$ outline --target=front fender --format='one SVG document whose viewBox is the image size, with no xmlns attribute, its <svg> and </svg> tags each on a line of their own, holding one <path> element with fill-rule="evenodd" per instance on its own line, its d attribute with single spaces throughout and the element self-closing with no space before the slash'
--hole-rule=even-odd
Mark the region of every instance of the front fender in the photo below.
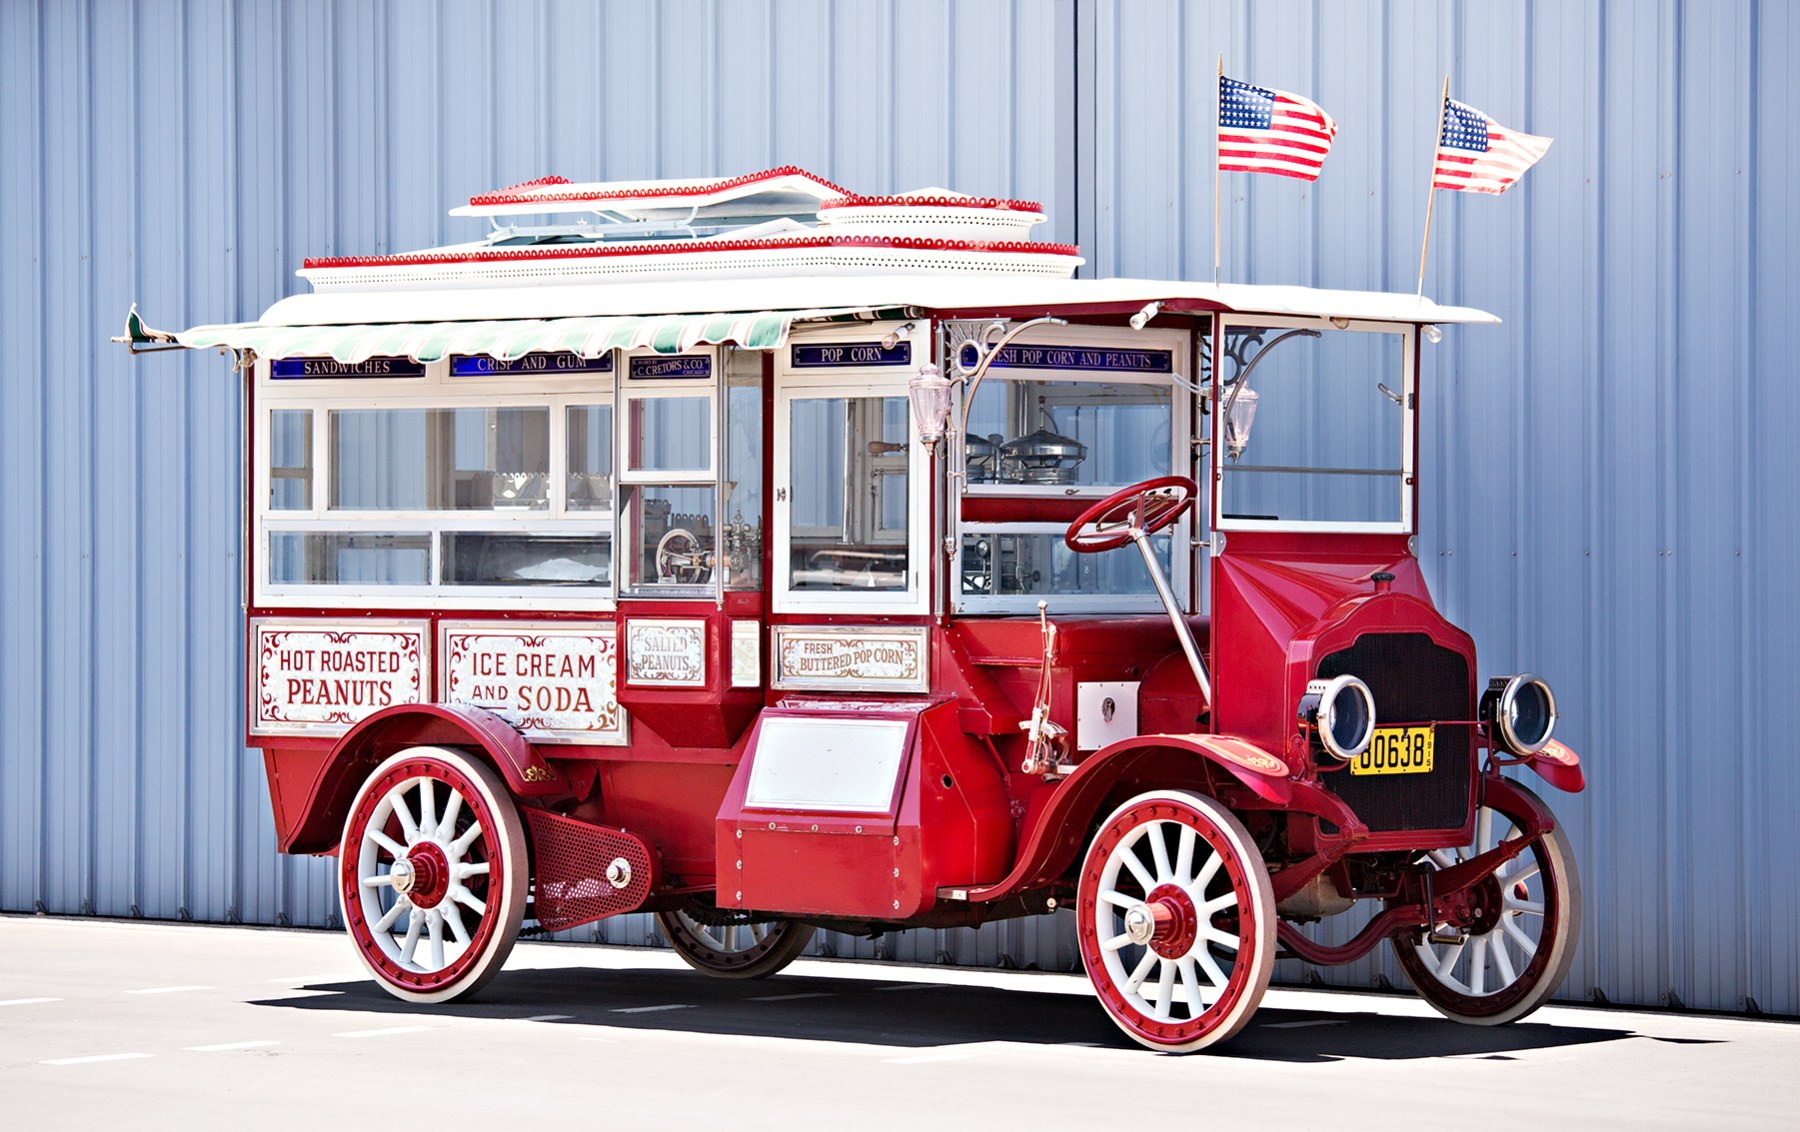
<svg viewBox="0 0 1800 1132">
<path fill-rule="evenodd" d="M 1559 741 L 1551 740 L 1545 747 L 1527 761 L 1528 765 L 1551 785 L 1566 792 L 1581 792 L 1585 787 L 1585 775 L 1581 767 L 1579 755 Z"/>
</svg>

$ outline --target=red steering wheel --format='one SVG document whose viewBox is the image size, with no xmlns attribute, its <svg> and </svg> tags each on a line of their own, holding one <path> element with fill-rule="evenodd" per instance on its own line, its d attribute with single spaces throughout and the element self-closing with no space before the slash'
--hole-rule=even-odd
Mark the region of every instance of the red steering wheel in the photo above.
<svg viewBox="0 0 1800 1132">
<path fill-rule="evenodd" d="M 1072 522 L 1065 532 L 1065 543 L 1073 552 L 1094 553 L 1115 549 L 1131 541 L 1136 529 L 1147 535 L 1160 531 L 1178 520 L 1197 495 L 1198 487 L 1192 478 L 1171 475 L 1150 479 L 1122 489 L 1095 503 Z"/>
</svg>

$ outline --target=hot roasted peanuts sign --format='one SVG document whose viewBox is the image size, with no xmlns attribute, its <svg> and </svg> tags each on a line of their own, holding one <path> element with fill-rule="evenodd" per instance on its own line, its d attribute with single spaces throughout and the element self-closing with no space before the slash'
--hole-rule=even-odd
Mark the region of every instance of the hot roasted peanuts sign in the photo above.
<svg viewBox="0 0 1800 1132">
<path fill-rule="evenodd" d="M 837 689 L 915 692 L 927 689 L 926 632 L 923 628 L 843 628 L 778 626 L 775 631 L 776 687 L 790 689 Z"/>
<path fill-rule="evenodd" d="M 447 624 L 441 629 L 442 701 L 481 707 L 501 716 L 534 741 L 620 745 L 626 742 L 624 717 L 617 700 L 616 634 L 613 629 L 513 624 Z"/>
<path fill-rule="evenodd" d="M 371 713 L 393 705 L 418 702 L 425 698 L 425 623 L 358 623 L 354 625 L 260 621 L 253 626 L 256 689 L 253 734 L 341 732 Z"/>
</svg>

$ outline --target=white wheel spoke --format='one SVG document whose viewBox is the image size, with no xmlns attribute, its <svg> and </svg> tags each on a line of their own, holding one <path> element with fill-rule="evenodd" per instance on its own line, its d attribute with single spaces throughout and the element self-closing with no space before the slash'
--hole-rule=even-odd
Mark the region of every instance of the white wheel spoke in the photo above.
<svg viewBox="0 0 1800 1132">
<path fill-rule="evenodd" d="M 401 790 L 396 788 L 389 796 L 394 815 L 400 823 L 407 844 L 411 844 L 419 839 L 419 827 L 407 806 Z"/>
<path fill-rule="evenodd" d="M 1106 903 L 1128 910 L 1142 902 L 1142 898 L 1129 896 L 1112 890 L 1103 890 L 1098 895 L 1098 899 Z"/>
<path fill-rule="evenodd" d="M 1153 823 L 1147 838 L 1151 847 L 1155 878 L 1160 883 L 1165 883 L 1173 879 L 1172 871 L 1163 834 L 1166 823 Z"/>
<path fill-rule="evenodd" d="M 454 830 L 455 823 L 461 811 L 463 804 L 463 798 L 457 790 L 451 789 L 445 804 L 444 811 L 437 825 L 440 836 Z"/>
<path fill-rule="evenodd" d="M 490 862 L 479 862 L 477 863 L 457 863 L 452 868 L 452 878 L 459 881 L 475 875 L 488 875 L 490 867 Z"/>
<path fill-rule="evenodd" d="M 1452 852 L 1442 849 L 1436 849 L 1428 851 L 1427 856 L 1438 869 L 1446 869 L 1453 866 L 1457 861 L 1456 857 Z"/>
<path fill-rule="evenodd" d="M 1209 849 L 1207 858 L 1193 882 L 1188 888 L 1191 897 L 1198 901 L 1204 899 L 1206 889 L 1223 864 L 1223 857 Z"/>
<path fill-rule="evenodd" d="M 402 962 L 410 963 L 414 962 L 414 956 L 424 923 L 424 916 L 422 912 L 415 909 L 409 919 L 409 923 L 401 951 Z"/>
<path fill-rule="evenodd" d="M 1193 952 L 1192 956 L 1206 975 L 1210 985 L 1202 989 L 1202 995 L 1210 1001 L 1216 1001 L 1228 981 L 1228 977 L 1206 949 L 1202 948 Z"/>
<path fill-rule="evenodd" d="M 1203 920 L 1208 920 L 1222 909 L 1236 905 L 1239 901 L 1235 889 L 1228 889 L 1225 893 L 1213 899 L 1200 903 L 1197 910 L 1198 917 Z"/>
<path fill-rule="evenodd" d="M 1506 934 L 1502 931 L 1490 933 L 1492 953 L 1501 979 L 1501 987 L 1509 986 L 1517 980 L 1517 973 L 1514 968 L 1506 944 Z"/>
<path fill-rule="evenodd" d="M 1204 924 L 1199 927 L 1199 937 L 1226 950 L 1236 952 L 1239 948 L 1239 939 L 1235 934 L 1229 933 L 1208 924 Z"/>
<path fill-rule="evenodd" d="M 1508 911 L 1532 915 L 1541 916 L 1545 915 L 1545 905 L 1540 901 L 1520 900 L 1506 893 L 1503 897 L 1503 907 Z"/>
<path fill-rule="evenodd" d="M 1539 864 L 1533 859 L 1522 857 L 1516 860 L 1522 865 L 1516 871 L 1500 874 L 1498 878 L 1505 885 L 1510 886 L 1530 879 L 1539 875 L 1541 871 Z"/>
<path fill-rule="evenodd" d="M 440 908 L 444 921 L 448 926 L 454 939 L 457 943 L 466 947 L 470 944 L 471 939 L 470 934 L 463 922 L 460 910 L 455 903 L 446 901 Z"/>
<path fill-rule="evenodd" d="M 1165 1017 L 1169 1017 L 1177 968 L 1175 962 L 1159 957 L 1161 971 L 1154 1002 L 1156 1013 Z"/>
<path fill-rule="evenodd" d="M 1191 884 L 1193 879 L 1193 856 L 1198 837 L 1197 832 L 1193 827 L 1183 824 L 1180 831 L 1177 856 L 1174 868 L 1175 882 L 1184 886 Z"/>
<path fill-rule="evenodd" d="M 442 969 L 445 964 L 444 933 L 443 917 L 434 911 L 427 914 L 432 964 L 434 969 Z"/>
<path fill-rule="evenodd" d="M 477 898 L 465 887 L 459 884 L 455 884 L 451 886 L 449 894 L 450 898 L 479 914 L 485 914 L 487 910 L 486 903 Z"/>
<path fill-rule="evenodd" d="M 766 923 L 757 923 L 750 925 L 750 929 L 752 937 L 752 946 L 759 944 L 766 940 L 770 929 L 770 925 Z"/>
<path fill-rule="evenodd" d="M 378 829 L 371 828 L 366 831 L 366 836 L 388 852 L 397 860 L 406 855 L 406 848 Z"/>
<path fill-rule="evenodd" d="M 389 931 L 400 916 L 406 912 L 410 906 L 410 902 L 401 897 L 373 926 L 373 932 L 380 933 Z"/>
<path fill-rule="evenodd" d="M 391 887 L 393 883 L 393 878 L 391 874 L 381 874 L 362 878 L 361 882 L 362 886 L 372 888 Z"/>
<path fill-rule="evenodd" d="M 1458 943 L 1452 946 L 1446 947 L 1443 954 L 1434 968 L 1434 972 L 1441 981 L 1451 982 L 1451 972 L 1464 950 L 1466 943 Z"/>
<path fill-rule="evenodd" d="M 1145 868 L 1137 856 L 1134 845 L 1122 845 L 1116 852 L 1117 856 L 1143 888 L 1146 895 L 1156 887 L 1155 880 Z"/>
<path fill-rule="evenodd" d="M 420 799 L 419 832 L 421 836 L 429 837 L 435 836 L 437 829 L 435 790 L 435 782 L 430 778 L 424 778 L 420 785 Z"/>
<path fill-rule="evenodd" d="M 1472 942 L 1469 980 L 1473 996 L 1479 997 L 1486 993 L 1486 979 L 1488 948 L 1488 936 L 1474 936 Z"/>
<path fill-rule="evenodd" d="M 1144 954 L 1126 982 L 1124 989 L 1127 993 L 1136 993 L 1146 977 L 1159 958 L 1154 951 L 1146 949 Z"/>
<path fill-rule="evenodd" d="M 1535 955 L 1537 947 L 1537 942 L 1532 940 L 1518 924 L 1516 917 L 1504 916 L 1501 919 L 1501 926 L 1505 934 L 1513 939 L 1520 948 L 1523 954 L 1524 961 L 1528 964 Z"/>
<path fill-rule="evenodd" d="M 1494 810 L 1484 807 L 1479 811 L 1477 835 L 1474 848 L 1477 854 L 1491 848 L 1494 844 L 1491 840 Z"/>
<path fill-rule="evenodd" d="M 1184 957 L 1178 962 L 1180 981 L 1190 1013 L 1190 1018 L 1196 1018 L 1204 1012 L 1206 1005 L 1202 997 L 1201 988 L 1195 962 L 1192 957 Z"/>
<path fill-rule="evenodd" d="M 482 826 L 478 821 L 471 823 L 468 829 L 447 847 L 451 853 L 459 856 L 467 851 L 470 846 L 482 833 Z"/>
<path fill-rule="evenodd" d="M 1122 933 L 1116 936 L 1102 940 L 1101 945 L 1102 949 L 1108 951 L 1118 951 L 1132 942 L 1129 933 Z"/>
</svg>

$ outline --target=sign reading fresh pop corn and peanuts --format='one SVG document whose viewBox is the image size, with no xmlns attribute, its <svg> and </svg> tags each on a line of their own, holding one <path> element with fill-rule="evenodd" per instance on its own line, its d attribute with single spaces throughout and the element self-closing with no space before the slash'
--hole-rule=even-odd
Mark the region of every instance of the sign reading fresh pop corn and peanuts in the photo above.
<svg viewBox="0 0 1800 1132">
<path fill-rule="evenodd" d="M 617 699 L 616 631 L 611 625 L 591 628 L 511 623 L 444 624 L 441 631 L 441 700 L 481 707 L 501 716 L 534 741 L 622 745 L 627 741 L 624 716 Z"/>
<path fill-rule="evenodd" d="M 423 622 L 358 622 L 351 624 L 257 620 L 252 627 L 256 687 L 252 734 L 339 733 L 375 711 L 398 704 L 418 702 L 425 698 L 427 625 Z"/>
</svg>

